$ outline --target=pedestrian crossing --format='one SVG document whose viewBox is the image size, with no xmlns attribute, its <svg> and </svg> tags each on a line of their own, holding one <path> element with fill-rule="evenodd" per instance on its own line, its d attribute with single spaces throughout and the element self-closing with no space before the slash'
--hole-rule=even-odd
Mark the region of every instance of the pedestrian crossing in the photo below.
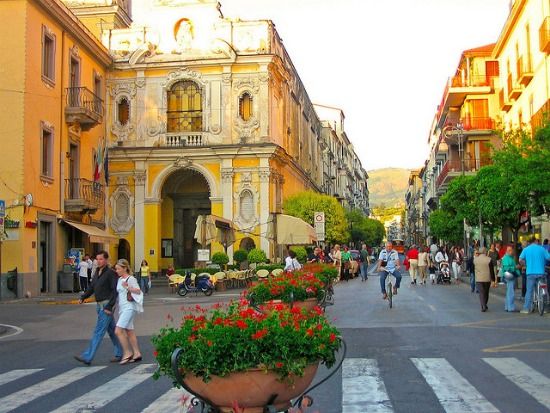
<svg viewBox="0 0 550 413">
<path fill-rule="evenodd" d="M 65 400 L 59 395 L 63 388 L 75 383 L 88 387 L 92 375 L 112 374 L 113 370 L 103 366 L 77 367 L 64 372 L 53 372 L 49 375 L 48 368 L 32 369 L 18 369 L 0 373 L 0 413 L 14 410 L 65 413 L 103 411 L 114 411 L 111 403 L 130 394 L 135 397 L 135 388 L 148 381 L 156 368 L 156 364 L 140 364 L 109 379 L 70 400 Z M 501 395 L 498 385 L 489 387 L 496 389 L 486 395 L 466 378 L 463 369 L 444 358 L 411 358 L 406 361 L 420 379 L 412 383 L 414 393 L 430 391 L 438 405 L 435 410 L 451 413 L 497 413 L 509 411 L 498 406 Z M 396 391 L 395 386 L 387 386 L 388 372 L 380 368 L 380 361 L 372 358 L 345 358 L 341 373 L 341 413 L 391 413 L 405 410 L 395 410 L 395 399 L 389 390 Z M 495 384 L 505 379 L 517 389 L 517 397 L 531 397 L 531 402 L 539 406 L 539 411 L 550 411 L 550 378 L 537 369 L 514 357 L 491 357 L 475 361 L 489 367 L 488 375 Z M 158 390 L 158 387 L 146 386 L 155 389 L 152 394 L 147 394 L 146 400 L 136 413 L 186 413 L 193 396 L 181 389 Z M 35 407 L 42 401 L 41 397 L 55 401 L 55 407 L 51 410 Z M 24 379 L 32 379 L 34 375 L 42 380 L 26 387 L 22 385 Z M 323 392 L 340 393 L 340 389 L 322 388 Z M 147 393 L 142 386 L 140 393 Z M 322 412 L 324 406 L 316 406 Z M 15 386 L 16 390 L 12 390 L 9 386 Z M 125 409 L 128 413 L 134 410 Z"/>
</svg>

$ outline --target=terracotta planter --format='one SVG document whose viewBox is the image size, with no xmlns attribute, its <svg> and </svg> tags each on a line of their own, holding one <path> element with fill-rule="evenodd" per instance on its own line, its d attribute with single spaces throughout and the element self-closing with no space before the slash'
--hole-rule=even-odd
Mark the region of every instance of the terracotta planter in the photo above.
<svg viewBox="0 0 550 413">
<path fill-rule="evenodd" d="M 264 407 L 272 395 L 278 395 L 273 404 L 279 411 L 287 409 L 291 406 L 290 401 L 303 393 L 311 383 L 317 371 L 318 364 L 312 364 L 306 367 L 303 378 L 292 376 L 292 385 L 285 381 L 281 382 L 275 373 L 256 369 L 243 372 L 236 372 L 224 377 L 212 376 L 212 380 L 206 383 L 199 377 L 192 375 L 186 375 L 183 382 L 195 395 L 207 399 L 216 406 L 220 408 L 221 412 L 233 412 L 233 405 L 237 403 L 244 413 L 262 413 Z"/>
<path fill-rule="evenodd" d="M 293 303 L 293 307 L 302 308 L 306 309 L 307 311 L 311 311 L 317 304 L 318 306 L 318 302 L 317 298 L 313 297 L 314 298 L 309 298 L 303 301 L 296 301 Z M 279 304 L 283 304 L 286 307 L 290 307 L 290 303 L 284 303 L 280 300 L 271 300 L 267 303 L 273 305 Z M 266 310 L 267 305 L 263 305 L 262 307 L 261 305 L 262 310 Z M 270 313 L 272 311 L 267 310 L 266 313 Z"/>
</svg>

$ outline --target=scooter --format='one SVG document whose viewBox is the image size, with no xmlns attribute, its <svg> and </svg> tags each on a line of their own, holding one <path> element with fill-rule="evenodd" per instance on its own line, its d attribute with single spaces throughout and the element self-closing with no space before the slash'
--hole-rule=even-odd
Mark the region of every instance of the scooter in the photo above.
<svg viewBox="0 0 550 413">
<path fill-rule="evenodd" d="M 187 273 L 183 282 L 179 284 L 177 292 L 179 296 L 184 297 L 190 292 L 194 292 L 198 294 L 199 292 L 203 292 L 207 296 L 211 296 L 214 290 L 214 285 L 210 280 L 210 276 L 206 274 L 197 275 L 195 278 L 194 283 L 191 277 L 191 273 Z"/>
</svg>

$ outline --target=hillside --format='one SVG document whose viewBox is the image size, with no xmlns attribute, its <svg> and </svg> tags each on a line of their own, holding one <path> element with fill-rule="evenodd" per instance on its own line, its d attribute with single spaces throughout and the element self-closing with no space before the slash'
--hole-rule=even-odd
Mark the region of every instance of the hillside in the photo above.
<svg viewBox="0 0 550 413">
<path fill-rule="evenodd" d="M 370 195 L 370 204 L 371 208 L 383 206 L 388 207 L 399 206 L 403 206 L 405 202 L 404 199 L 407 189 L 410 170 L 399 168 L 385 168 L 368 171 L 369 177 L 368 184 Z"/>
</svg>

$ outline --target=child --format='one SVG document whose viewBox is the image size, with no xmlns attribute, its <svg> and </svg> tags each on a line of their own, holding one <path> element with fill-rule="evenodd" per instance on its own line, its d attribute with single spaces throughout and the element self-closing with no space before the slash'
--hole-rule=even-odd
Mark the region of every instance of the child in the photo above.
<svg viewBox="0 0 550 413">
<path fill-rule="evenodd" d="M 432 262 L 434 261 L 430 261 L 429 270 L 429 276 L 432 284 L 434 284 L 436 279 L 436 268 L 434 263 Z"/>
</svg>

